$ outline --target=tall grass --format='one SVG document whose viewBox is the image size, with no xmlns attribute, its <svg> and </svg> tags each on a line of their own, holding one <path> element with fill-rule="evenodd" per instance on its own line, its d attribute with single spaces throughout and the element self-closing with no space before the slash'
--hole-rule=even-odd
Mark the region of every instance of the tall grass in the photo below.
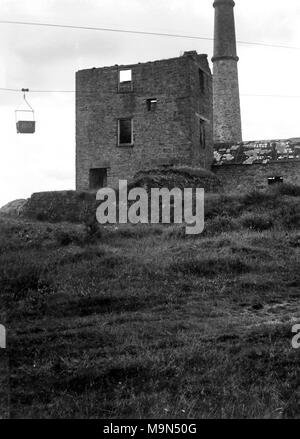
<svg viewBox="0 0 300 439">
<path fill-rule="evenodd" d="M 10 353 L 10 415 L 14 418 L 182 418 L 295 418 L 300 416 L 297 397 L 298 351 L 291 349 L 291 326 L 299 317 L 299 200 L 297 196 L 270 192 L 266 194 L 251 194 L 211 195 L 207 200 L 206 230 L 201 236 L 186 236 L 184 225 L 132 225 L 103 227 L 101 236 L 87 241 L 85 225 L 55 224 L 17 220 L 0 220 L 0 242 L 5 250 L 0 253 L 0 295 L 8 299 L 7 312 Z"/>
</svg>

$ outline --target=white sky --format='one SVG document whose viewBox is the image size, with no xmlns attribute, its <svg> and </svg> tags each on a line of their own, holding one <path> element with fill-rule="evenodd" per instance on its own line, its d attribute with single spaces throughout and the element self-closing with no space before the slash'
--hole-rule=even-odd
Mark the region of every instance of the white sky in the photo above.
<svg viewBox="0 0 300 439">
<path fill-rule="evenodd" d="M 76 30 L 72 30 L 0 24 L 0 87 L 63 90 L 74 90 L 75 71 L 84 68 L 133 63 L 178 56 L 183 50 L 195 50 L 212 56 L 213 44 L 207 41 Z M 33 135 L 16 135 L 14 110 L 21 104 L 22 94 L 0 92 L 0 205 L 13 199 L 27 197 L 33 192 L 47 190 L 74 189 L 75 169 L 75 103 L 73 94 L 30 94 L 29 99 L 36 112 L 37 132 Z M 179 33 L 212 37 L 214 13 L 211 0 L 5 0 L 0 0 L 1 20 L 48 22 L 53 23 Z M 238 45 L 240 89 L 241 94 L 300 95 L 300 50 Z M 235 15 L 238 40 L 277 43 L 300 47 L 300 1 L 295 0 L 236 0 Z M 300 137 L 299 115 L 300 97 L 286 98 L 241 97 L 243 136 L 244 140 L 272 138 Z"/>
</svg>

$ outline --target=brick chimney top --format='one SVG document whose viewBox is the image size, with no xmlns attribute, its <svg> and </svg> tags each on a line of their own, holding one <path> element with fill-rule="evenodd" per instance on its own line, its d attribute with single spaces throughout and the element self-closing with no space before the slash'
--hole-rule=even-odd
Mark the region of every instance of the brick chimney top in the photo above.
<svg viewBox="0 0 300 439">
<path fill-rule="evenodd" d="M 196 55 L 197 56 L 198 54 L 196 50 L 192 50 L 190 51 L 185 51 L 183 54 L 183 56 L 192 56 Z"/>
<path fill-rule="evenodd" d="M 232 0 L 215 0 L 213 4 L 213 7 L 215 7 L 219 5 L 226 5 L 234 7 L 235 6 L 235 2 Z"/>
</svg>

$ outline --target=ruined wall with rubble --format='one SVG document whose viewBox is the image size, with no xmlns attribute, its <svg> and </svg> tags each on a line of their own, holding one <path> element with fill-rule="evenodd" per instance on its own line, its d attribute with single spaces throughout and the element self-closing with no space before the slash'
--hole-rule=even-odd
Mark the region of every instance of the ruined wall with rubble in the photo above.
<svg viewBox="0 0 300 439">
<path fill-rule="evenodd" d="M 35 220 L 53 222 L 83 222 L 88 215 L 95 216 L 97 204 L 95 194 L 91 192 L 79 192 L 70 190 L 68 191 L 54 191 L 34 193 L 31 196 L 24 205 L 22 211 L 22 215 Z"/>
<path fill-rule="evenodd" d="M 251 165 L 235 164 L 231 164 L 213 165 L 212 170 L 222 183 L 224 191 L 249 191 L 253 189 L 265 189 L 268 185 L 268 178 L 276 176 L 283 177 L 283 181 L 286 183 L 290 183 L 300 185 L 300 160 L 287 160 L 285 161 L 272 161 L 265 164 L 261 163 L 256 163 Z"/>
<path fill-rule="evenodd" d="M 135 173 L 142 169 L 164 165 L 190 165 L 210 168 L 213 160 L 212 115 L 212 78 L 206 55 L 199 55 L 195 52 L 189 52 L 183 56 L 176 58 L 127 66 L 118 66 L 77 71 L 76 78 L 76 190 L 89 190 L 89 169 L 94 168 L 107 168 L 107 186 L 117 186 L 119 179 L 131 179 Z M 129 146 L 118 146 L 118 121 L 122 118 L 133 118 L 133 144 Z M 123 69 L 132 69 L 132 91 L 122 92 L 118 89 L 119 72 Z M 200 118 L 204 118 L 206 129 L 206 147 L 200 147 Z M 147 109 L 147 99 L 156 98 L 158 103 L 153 111 Z M 199 68 L 204 72 L 204 91 L 200 85 Z"/>
</svg>

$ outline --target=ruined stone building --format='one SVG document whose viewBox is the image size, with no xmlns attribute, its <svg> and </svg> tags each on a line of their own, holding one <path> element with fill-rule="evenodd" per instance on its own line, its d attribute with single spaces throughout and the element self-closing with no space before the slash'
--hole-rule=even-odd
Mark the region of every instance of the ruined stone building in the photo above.
<svg viewBox="0 0 300 439">
<path fill-rule="evenodd" d="M 292 163 L 289 155 L 278 161 L 272 159 L 275 155 L 252 153 L 242 139 L 242 135 L 236 42 L 233 0 L 214 0 L 215 18 L 213 69 L 212 76 L 206 55 L 201 55 L 194 51 L 186 52 L 180 57 L 131 65 L 88 69 L 77 72 L 76 77 L 76 190 L 95 190 L 104 186 L 116 187 L 120 179 L 131 180 L 138 171 L 165 166 L 182 165 L 211 169 L 227 189 L 252 186 L 263 187 L 271 176 L 281 176 L 284 181 L 299 181 L 299 159 L 295 156 Z M 213 156 L 219 157 L 219 163 L 213 166 Z M 251 163 L 251 169 L 245 169 Z"/>
<path fill-rule="evenodd" d="M 131 179 L 137 171 L 151 167 L 178 165 L 188 165 L 210 168 L 213 160 L 213 116 L 212 77 L 206 55 L 199 55 L 194 50 L 176 58 L 132 65 L 97 68 L 79 71 L 76 76 L 76 190 L 90 190 L 105 186 L 117 186 L 119 179 Z"/>
<path fill-rule="evenodd" d="M 233 0 L 215 0 L 213 5 L 215 9 L 215 29 L 213 65 L 213 79 L 206 55 L 200 55 L 195 51 L 185 52 L 183 56 L 170 59 L 131 65 L 88 69 L 77 72 L 76 79 L 76 190 L 96 189 L 105 185 L 115 186 L 119 179 L 131 179 L 137 171 L 151 167 L 178 165 L 186 165 L 210 169 L 213 161 L 213 144 L 242 142 L 237 62 L 235 29 L 233 9 L 234 5 Z"/>
</svg>

